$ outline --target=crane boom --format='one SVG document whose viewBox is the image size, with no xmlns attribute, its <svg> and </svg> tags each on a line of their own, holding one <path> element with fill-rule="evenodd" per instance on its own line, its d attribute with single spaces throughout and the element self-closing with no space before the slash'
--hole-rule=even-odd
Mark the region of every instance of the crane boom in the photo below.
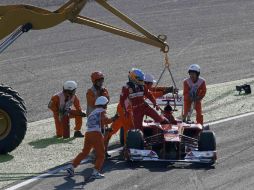
<svg viewBox="0 0 254 190">
<path fill-rule="evenodd" d="M 10 5 L 0 6 L 0 40 L 8 36 L 13 33 L 17 33 L 19 30 L 19 35 L 14 36 L 17 38 L 9 38 L 5 42 L 0 45 L 0 49 L 4 50 L 4 49 L 8 48 L 6 44 L 10 45 L 12 43 L 23 33 L 29 30 L 21 31 L 19 27 L 23 28 L 28 25 L 32 27 L 28 29 L 38 30 L 50 28 L 55 26 L 67 20 L 71 22 L 81 24 L 114 34 L 143 43 L 151 45 L 159 48 L 165 53 L 169 52 L 169 48 L 166 42 L 166 36 L 164 35 L 155 36 L 132 20 L 127 16 L 117 9 L 111 5 L 105 0 L 95 0 L 97 3 L 132 27 L 140 33 L 140 34 L 128 31 L 121 28 L 86 17 L 79 15 L 85 6 L 88 0 L 70 0 L 53 12 L 48 10 L 33 6 L 29 5 Z M 2 45 L 5 48 L 1 48 Z"/>
</svg>

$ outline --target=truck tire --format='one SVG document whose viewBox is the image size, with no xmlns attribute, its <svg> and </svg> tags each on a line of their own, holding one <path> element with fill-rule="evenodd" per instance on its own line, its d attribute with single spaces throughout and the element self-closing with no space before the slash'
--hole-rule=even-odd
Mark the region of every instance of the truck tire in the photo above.
<svg viewBox="0 0 254 190">
<path fill-rule="evenodd" d="M 20 94 L 9 86 L 8 86 L 1 84 L 0 85 L 0 92 L 4 92 L 3 93 L 11 95 L 15 99 L 19 102 L 20 102 L 21 107 L 26 111 L 24 112 L 28 111 L 26 109 L 26 106 L 24 101 L 21 97 Z"/>
<path fill-rule="evenodd" d="M 127 148 L 139 149 L 143 150 L 144 148 L 144 141 L 142 132 L 140 130 L 134 129 L 136 130 L 129 130 L 127 134 L 126 145 Z"/>
<path fill-rule="evenodd" d="M 202 131 L 199 136 L 198 143 L 198 147 L 199 151 L 215 151 L 216 149 L 216 140 L 214 132 L 210 131 Z"/>
<path fill-rule="evenodd" d="M 0 92 L 0 154 L 5 154 L 12 151 L 13 150 L 21 143 L 25 135 L 27 128 L 27 124 L 26 113 L 24 109 L 22 107 L 21 103 L 12 96 L 11 95 Z"/>
</svg>

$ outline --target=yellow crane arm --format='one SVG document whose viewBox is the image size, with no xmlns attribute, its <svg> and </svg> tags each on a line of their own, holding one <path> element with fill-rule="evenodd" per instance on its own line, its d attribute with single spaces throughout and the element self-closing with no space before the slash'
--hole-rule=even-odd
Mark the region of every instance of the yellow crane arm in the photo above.
<svg viewBox="0 0 254 190">
<path fill-rule="evenodd" d="M 27 24 L 31 25 L 32 29 L 37 30 L 50 28 L 55 26 L 66 20 L 68 20 L 74 23 L 85 25 L 121 36 L 127 38 L 144 43 L 160 48 L 165 54 L 169 50 L 168 46 L 166 42 L 166 36 L 162 35 L 157 37 L 146 30 L 139 25 L 128 17 L 112 6 L 105 0 L 94 0 L 99 4 L 106 9 L 132 27 L 137 30 L 140 34 L 128 31 L 90 18 L 79 15 L 81 11 L 84 7 L 88 0 L 70 0 L 62 6 L 60 8 L 53 12 L 44 9 L 29 5 L 14 5 L 0 6 L 0 40 L 11 34 L 13 32 L 19 27 Z"/>
<path fill-rule="evenodd" d="M 77 1 L 75 0 L 71 0 L 57 10 L 53 12 L 44 9 L 29 5 L 14 5 L 0 6 L 0 39 L 1 39 L 12 33 L 16 29 L 20 26 L 28 23 L 32 24 L 32 29 L 37 30 L 50 28 L 55 26 L 66 20 L 70 19 L 80 13 L 80 12 L 85 5 L 86 1 L 82 0 Z"/>
</svg>

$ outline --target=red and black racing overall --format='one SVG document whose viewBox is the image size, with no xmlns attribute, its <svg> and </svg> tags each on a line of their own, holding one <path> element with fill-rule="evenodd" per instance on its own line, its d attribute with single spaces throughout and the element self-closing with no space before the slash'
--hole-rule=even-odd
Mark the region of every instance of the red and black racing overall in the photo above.
<svg viewBox="0 0 254 190">
<path fill-rule="evenodd" d="M 124 110 L 125 106 L 125 100 L 128 99 L 130 104 L 131 104 L 132 109 L 133 121 L 133 125 L 135 129 L 139 129 L 143 131 L 143 129 L 142 124 L 144 115 L 146 115 L 152 118 L 156 122 L 161 122 L 165 119 L 164 118 L 160 116 L 157 112 L 146 103 L 144 97 L 146 97 L 155 105 L 156 105 L 156 101 L 152 94 L 151 93 L 146 87 L 142 85 L 138 85 L 131 82 L 127 82 L 127 84 L 122 88 L 122 92 L 120 96 L 120 104 Z"/>
</svg>

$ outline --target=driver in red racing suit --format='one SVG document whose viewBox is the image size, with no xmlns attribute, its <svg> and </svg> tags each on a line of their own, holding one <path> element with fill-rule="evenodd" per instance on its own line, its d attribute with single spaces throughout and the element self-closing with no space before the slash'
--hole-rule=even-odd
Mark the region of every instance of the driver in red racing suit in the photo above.
<svg viewBox="0 0 254 190">
<path fill-rule="evenodd" d="M 146 115 L 152 118 L 155 122 L 164 123 L 168 123 L 167 119 L 161 116 L 145 102 L 144 97 L 147 97 L 153 104 L 156 109 L 159 109 L 158 105 L 156 104 L 156 100 L 146 86 L 144 86 L 144 73 L 139 69 L 133 68 L 129 73 L 129 82 L 122 88 L 122 92 L 120 96 L 120 104 L 123 109 L 126 116 L 127 117 L 129 113 L 126 109 L 125 100 L 128 99 L 130 104 L 132 108 L 133 120 L 133 125 L 135 129 L 140 129 L 142 132 L 143 130 L 142 124 L 144 115 Z"/>
</svg>

